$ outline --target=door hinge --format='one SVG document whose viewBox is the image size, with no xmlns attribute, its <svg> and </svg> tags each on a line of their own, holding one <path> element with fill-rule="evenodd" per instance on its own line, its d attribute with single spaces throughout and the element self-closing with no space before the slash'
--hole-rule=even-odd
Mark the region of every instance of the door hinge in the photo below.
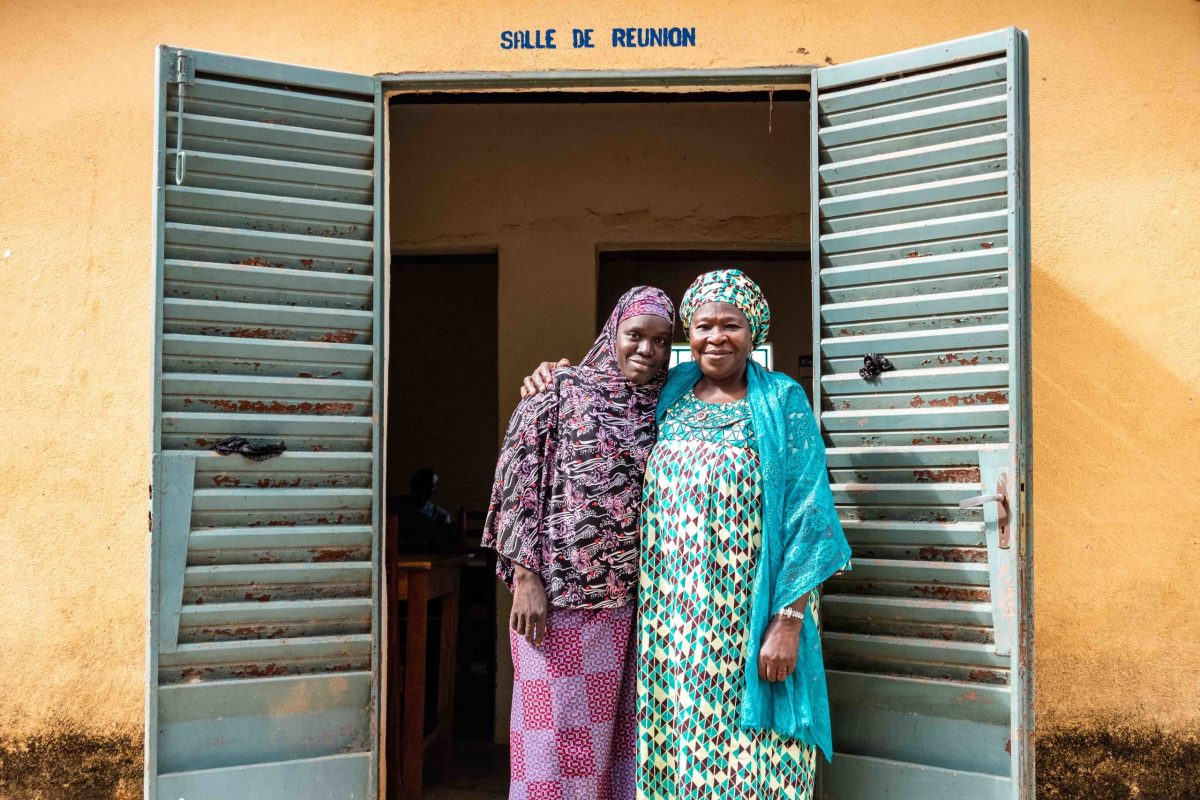
<svg viewBox="0 0 1200 800">
<path fill-rule="evenodd" d="M 181 50 L 174 52 L 171 56 L 171 69 L 169 73 L 171 83 L 190 85 L 195 85 L 195 66 L 194 57 Z"/>
</svg>

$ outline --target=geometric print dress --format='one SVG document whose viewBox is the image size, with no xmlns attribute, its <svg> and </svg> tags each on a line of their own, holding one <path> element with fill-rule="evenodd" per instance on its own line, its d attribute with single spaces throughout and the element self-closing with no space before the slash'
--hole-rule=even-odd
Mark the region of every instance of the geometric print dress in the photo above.
<svg viewBox="0 0 1200 800">
<path fill-rule="evenodd" d="M 667 411 L 646 470 L 643 495 L 639 597 L 638 739 L 637 800 L 808 800 L 812 797 L 816 750 L 804 742 L 769 731 L 745 731 L 737 723 L 744 671 L 758 666 L 745 664 L 752 581 L 762 530 L 762 486 L 748 400 L 717 404 L 700 401 L 690 390 Z"/>
</svg>

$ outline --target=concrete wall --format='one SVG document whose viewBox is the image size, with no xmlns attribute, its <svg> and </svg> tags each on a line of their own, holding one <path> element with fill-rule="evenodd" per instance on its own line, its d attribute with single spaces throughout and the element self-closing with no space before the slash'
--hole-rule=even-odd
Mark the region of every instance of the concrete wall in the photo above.
<svg viewBox="0 0 1200 800">
<path fill-rule="evenodd" d="M 135 743 L 142 713 L 146 540 L 153 45 L 162 42 L 357 72 L 590 68 L 719 67 L 840 62 L 1016 24 L 1029 30 L 1031 42 L 1037 548 L 1038 704 L 1042 736 L 1119 732 L 1115 719 L 1144 739 L 1160 724 L 1175 741 L 1200 727 L 1200 637 L 1194 636 L 1200 595 L 1191 588 L 1200 565 L 1200 458 L 1196 447 L 1200 224 L 1200 5 L 1190 0 L 960 3 L 953 0 L 905 0 L 868 7 L 846 0 L 691 1 L 666 10 L 630 0 L 549 5 L 528 0 L 498 4 L 354 1 L 161 4 L 122 0 L 98 4 L 7 0 L 0 12 L 0 368 L 0 549 L 0 732 L 22 746 L 45 741 L 64 768 L 32 767 L 28 781 L 77 779 L 86 760 L 60 745 L 77 733 L 99 753 L 112 731 Z M 699 47 L 683 50 L 500 51 L 500 29 L 631 24 L 695 24 Z M 561 328 L 580 341 L 587 333 L 567 318 L 505 308 L 515 326 L 540 333 Z M 517 353 L 501 365 L 502 383 L 530 362 Z M 502 298 L 534 290 L 527 284 L 501 284 Z M 104 792 L 121 790 L 112 771 Z"/>
</svg>

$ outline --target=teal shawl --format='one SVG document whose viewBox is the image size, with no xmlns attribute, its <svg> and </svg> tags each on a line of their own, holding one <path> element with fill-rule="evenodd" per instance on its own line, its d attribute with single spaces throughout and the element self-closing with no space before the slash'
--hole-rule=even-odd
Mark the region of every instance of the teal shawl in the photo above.
<svg viewBox="0 0 1200 800">
<path fill-rule="evenodd" d="M 761 547 L 752 584 L 752 607 L 739 715 L 742 728 L 772 730 L 820 748 L 829 759 L 832 751 L 829 705 L 819 632 L 810 615 L 803 624 L 796 670 L 783 681 L 772 683 L 760 680 L 757 667 L 761 641 L 772 616 L 817 587 L 849 562 L 851 552 L 835 510 L 828 479 L 824 445 L 805 394 L 797 382 L 782 373 L 768 371 L 751 359 L 748 365 L 748 396 L 759 456 L 764 503 Z M 660 423 L 668 409 L 694 386 L 702 375 L 696 364 L 687 363 L 671 369 L 658 403 L 657 416 Z"/>
</svg>

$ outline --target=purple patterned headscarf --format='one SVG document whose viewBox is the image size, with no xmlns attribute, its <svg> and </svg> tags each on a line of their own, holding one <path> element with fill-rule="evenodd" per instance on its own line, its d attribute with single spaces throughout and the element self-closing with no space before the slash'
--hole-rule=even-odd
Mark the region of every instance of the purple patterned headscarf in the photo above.
<svg viewBox="0 0 1200 800">
<path fill-rule="evenodd" d="M 633 385 L 619 369 L 615 348 L 618 325 L 628 318 L 648 314 L 661 316 L 674 326 L 674 306 L 662 290 L 639 286 L 623 295 L 593 346 L 578 367 L 558 369 L 548 390 L 523 401 L 514 412 L 500 453 L 482 543 L 498 551 L 497 573 L 511 588 L 516 563 L 540 573 L 552 606 L 570 608 L 599 608 L 623 606 L 634 598 L 638 574 L 637 554 L 641 491 L 646 461 L 656 438 L 655 411 L 667 366 L 647 384 Z"/>
</svg>

